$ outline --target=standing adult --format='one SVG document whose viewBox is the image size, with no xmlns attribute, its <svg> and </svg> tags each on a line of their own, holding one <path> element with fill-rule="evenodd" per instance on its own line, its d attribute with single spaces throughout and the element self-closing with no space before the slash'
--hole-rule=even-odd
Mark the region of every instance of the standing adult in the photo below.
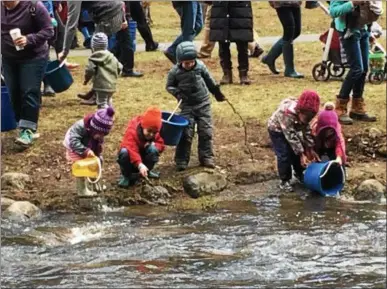
<svg viewBox="0 0 387 289">
<path fill-rule="evenodd" d="M 330 15 L 335 18 L 335 27 L 339 32 L 341 39 L 347 58 L 347 62 L 351 67 L 343 82 L 337 99 L 336 110 L 339 120 L 343 124 L 352 124 L 354 119 L 362 121 L 372 122 L 376 121 L 376 117 L 368 115 L 365 109 L 365 104 L 363 96 L 366 78 L 368 70 L 369 39 L 370 35 L 366 26 L 357 29 L 353 29 L 351 37 L 343 38 L 347 29 L 346 25 L 348 18 L 357 17 L 352 13 L 363 1 L 336 1 L 330 2 Z M 352 106 L 349 116 L 347 108 L 352 91 Z"/>
<path fill-rule="evenodd" d="M 179 44 L 184 41 L 188 41 L 192 42 L 194 39 L 200 32 L 203 26 L 203 19 L 201 6 L 198 1 L 172 1 L 173 6 L 176 11 L 180 17 L 181 27 L 181 33 L 175 40 L 167 49 L 164 53 L 167 58 L 173 63 L 176 64 L 176 49 Z"/>
<path fill-rule="evenodd" d="M 219 51 L 220 63 L 223 70 L 223 77 L 220 83 L 223 84 L 230 84 L 233 82 L 232 71 L 232 65 L 230 49 L 231 42 L 235 42 L 238 50 L 238 66 L 240 81 L 241 84 L 250 84 L 251 82 L 248 76 L 249 65 L 248 50 L 248 43 L 253 41 L 253 15 L 250 1 L 214 1 L 212 6 L 210 26 L 210 41 L 219 42 Z"/>
<path fill-rule="evenodd" d="M 146 18 L 144 11 L 142 7 L 141 1 L 126 1 L 129 2 L 130 8 L 130 13 L 133 20 L 137 22 L 137 29 L 145 42 L 145 50 L 148 51 L 155 51 L 158 49 L 159 43 L 158 43 L 154 41 L 152 33 L 147 21 Z"/>
<path fill-rule="evenodd" d="M 117 33 L 117 38 L 125 38 L 127 43 L 131 42 L 127 38 L 129 37 L 127 21 L 125 21 L 124 2 L 115 0 L 113 1 L 68 1 L 68 12 L 65 33 L 65 39 L 63 49 L 59 56 L 60 61 L 63 61 L 69 54 L 71 43 L 75 36 L 82 8 L 83 9 L 87 10 L 92 19 L 96 25 L 96 29 L 95 32 L 103 32 L 109 37 L 116 33 Z M 138 77 L 143 75 L 133 70 L 134 64 L 134 51 L 127 45 L 121 45 L 120 48 L 124 50 L 120 54 L 120 62 L 124 65 L 122 76 L 125 77 Z"/>
<path fill-rule="evenodd" d="M 38 127 L 39 113 L 41 102 L 41 95 L 40 86 L 43 79 L 47 64 L 49 52 L 47 41 L 54 36 L 54 31 L 50 16 L 44 5 L 40 2 L 34 3 L 30 1 L 2 1 L 1 10 L 1 41 L 2 63 L 6 85 L 8 89 L 12 101 L 13 107 L 20 131 L 15 143 L 25 146 L 29 146 L 33 143 L 34 137 Z M 20 29 L 20 36 L 13 40 L 9 32 L 14 29 Z"/>
<path fill-rule="evenodd" d="M 296 71 L 294 67 L 294 51 L 293 42 L 301 34 L 301 7 L 302 1 L 297 1 L 294 0 L 290 1 L 269 1 L 270 6 L 276 9 L 277 14 L 283 28 L 283 36 L 272 47 L 267 55 L 262 58 L 262 63 L 267 64 L 272 74 L 279 74 L 279 72 L 274 65 L 276 60 L 282 53 L 285 65 L 285 71 L 284 73 L 285 77 L 298 78 L 303 78 L 304 76 Z"/>
</svg>

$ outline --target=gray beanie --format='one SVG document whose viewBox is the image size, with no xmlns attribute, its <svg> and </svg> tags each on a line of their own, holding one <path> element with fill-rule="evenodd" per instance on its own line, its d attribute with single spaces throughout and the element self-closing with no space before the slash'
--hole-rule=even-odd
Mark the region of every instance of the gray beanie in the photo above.
<svg viewBox="0 0 387 289">
<path fill-rule="evenodd" d="M 108 39 L 107 35 L 101 32 L 99 32 L 94 34 L 93 34 L 91 42 L 91 47 L 93 51 L 106 50 L 107 50 L 108 46 Z"/>
</svg>

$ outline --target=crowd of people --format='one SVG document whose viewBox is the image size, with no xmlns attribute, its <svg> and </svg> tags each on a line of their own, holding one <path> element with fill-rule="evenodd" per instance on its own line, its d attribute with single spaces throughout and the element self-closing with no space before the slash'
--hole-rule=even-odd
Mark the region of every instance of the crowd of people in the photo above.
<svg viewBox="0 0 387 289">
<path fill-rule="evenodd" d="M 1 9 L 2 23 L 2 73 L 10 95 L 18 124 L 19 132 L 16 143 L 25 147 L 32 145 L 37 136 L 41 95 L 41 82 L 45 83 L 43 93 L 49 95 L 53 93 L 44 78 L 49 56 L 50 46 L 54 47 L 59 61 L 71 68 L 72 64 L 67 61 L 73 47 L 77 28 L 84 36 L 83 46 L 92 50 L 85 72 L 84 84 L 93 81 L 92 90 L 79 96 L 87 104 L 97 105 L 98 110 L 75 123 L 66 134 L 64 142 L 67 159 L 71 162 L 88 157 L 101 155 L 105 137 L 112 129 L 114 122 L 113 96 L 116 89 L 118 77 L 140 77 L 144 74 L 134 70 L 134 49 L 128 26 L 129 21 L 137 20 L 137 27 L 145 42 L 145 51 L 156 51 L 159 46 L 153 37 L 146 14 L 140 1 L 15 1 L 2 1 Z M 181 32 L 163 54 L 174 64 L 167 75 L 166 90 L 180 102 L 180 115 L 186 118 L 189 122 L 176 149 L 175 156 L 176 170 L 181 171 L 188 167 L 194 133 L 196 125 L 199 139 L 198 146 L 199 162 L 204 167 L 215 168 L 212 140 L 212 114 L 209 95 L 213 94 L 216 100 L 221 102 L 226 100 L 219 86 L 233 83 L 230 43 L 236 42 L 240 85 L 249 85 L 249 57 L 260 57 L 264 52 L 258 43 L 253 21 L 253 11 L 250 1 L 171 1 L 181 21 Z M 345 146 L 340 124 L 350 124 L 355 120 L 371 122 L 376 121 L 375 117 L 368 114 L 365 109 L 364 90 L 368 67 L 369 33 L 368 25 L 384 12 L 378 1 L 338 1 L 330 1 L 329 11 L 335 22 L 336 29 L 340 34 L 350 69 L 343 83 L 335 104 L 330 102 L 321 107 L 319 95 L 315 91 L 306 90 L 296 99 L 288 98 L 283 100 L 268 122 L 269 135 L 276 155 L 281 188 L 287 191 L 292 190 L 292 171 L 301 183 L 303 172 L 308 163 L 325 159 L 333 160 L 344 166 L 346 161 Z M 153 170 L 164 148 L 164 142 L 160 134 L 162 123 L 161 110 L 156 107 L 149 107 L 143 115 L 134 117 L 129 123 L 120 147 L 118 158 L 121 174 L 118 186 L 127 187 L 133 185 L 142 177 L 158 178 L 159 174 Z M 283 28 L 283 35 L 261 59 L 274 75 L 280 73 L 275 64 L 277 58 L 283 55 L 285 66 L 284 76 L 296 79 L 304 77 L 295 70 L 295 60 L 293 42 L 301 33 L 301 17 L 302 1 L 269 1 L 271 7 L 275 9 Z M 218 84 L 201 59 L 210 57 L 215 43 L 219 43 L 219 57 L 223 76 Z M 85 179 L 79 178 L 77 182 L 78 194 L 85 196 L 96 194 L 87 187 Z M 205 36 L 201 48 L 197 51 L 193 41 L 203 28 Z M 317 1 L 308 1 L 306 8 L 318 7 Z M 352 106 L 348 115 L 348 108 L 352 92 Z"/>
</svg>

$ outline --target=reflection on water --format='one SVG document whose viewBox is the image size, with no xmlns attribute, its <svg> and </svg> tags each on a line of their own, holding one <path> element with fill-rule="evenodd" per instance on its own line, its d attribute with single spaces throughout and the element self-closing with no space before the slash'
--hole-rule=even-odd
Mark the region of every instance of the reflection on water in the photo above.
<svg viewBox="0 0 387 289">
<path fill-rule="evenodd" d="M 216 288 L 287 288 L 291 286 L 299 288 L 322 287 L 384 288 L 386 279 L 386 205 L 357 204 L 316 197 L 304 199 L 281 196 L 261 199 L 254 201 L 224 202 L 219 209 L 207 213 L 200 212 L 172 213 L 149 207 L 133 208 L 126 210 L 110 211 L 97 215 L 51 215 L 29 227 L 2 222 L 2 241 L 1 256 L 2 286 L 13 288 L 74 288 L 78 286 L 85 288 L 136 288 L 140 287 L 195 288 L 211 287 Z"/>
</svg>

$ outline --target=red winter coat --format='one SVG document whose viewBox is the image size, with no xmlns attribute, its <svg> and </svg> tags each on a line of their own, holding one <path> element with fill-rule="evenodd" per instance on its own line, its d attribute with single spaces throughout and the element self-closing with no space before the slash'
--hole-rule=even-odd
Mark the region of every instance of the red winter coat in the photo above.
<svg viewBox="0 0 387 289">
<path fill-rule="evenodd" d="M 141 155 L 144 153 L 146 145 L 147 145 L 153 142 L 156 147 L 160 153 L 164 151 L 165 145 L 164 147 L 164 142 L 159 133 L 156 134 L 154 140 L 146 141 L 142 134 L 142 129 L 140 124 L 141 122 L 142 116 L 137 116 L 130 121 L 127 128 L 123 139 L 120 146 L 120 149 L 125 148 L 128 150 L 129 155 L 131 163 L 137 167 L 141 162 L 142 164 L 142 159 Z"/>
</svg>

